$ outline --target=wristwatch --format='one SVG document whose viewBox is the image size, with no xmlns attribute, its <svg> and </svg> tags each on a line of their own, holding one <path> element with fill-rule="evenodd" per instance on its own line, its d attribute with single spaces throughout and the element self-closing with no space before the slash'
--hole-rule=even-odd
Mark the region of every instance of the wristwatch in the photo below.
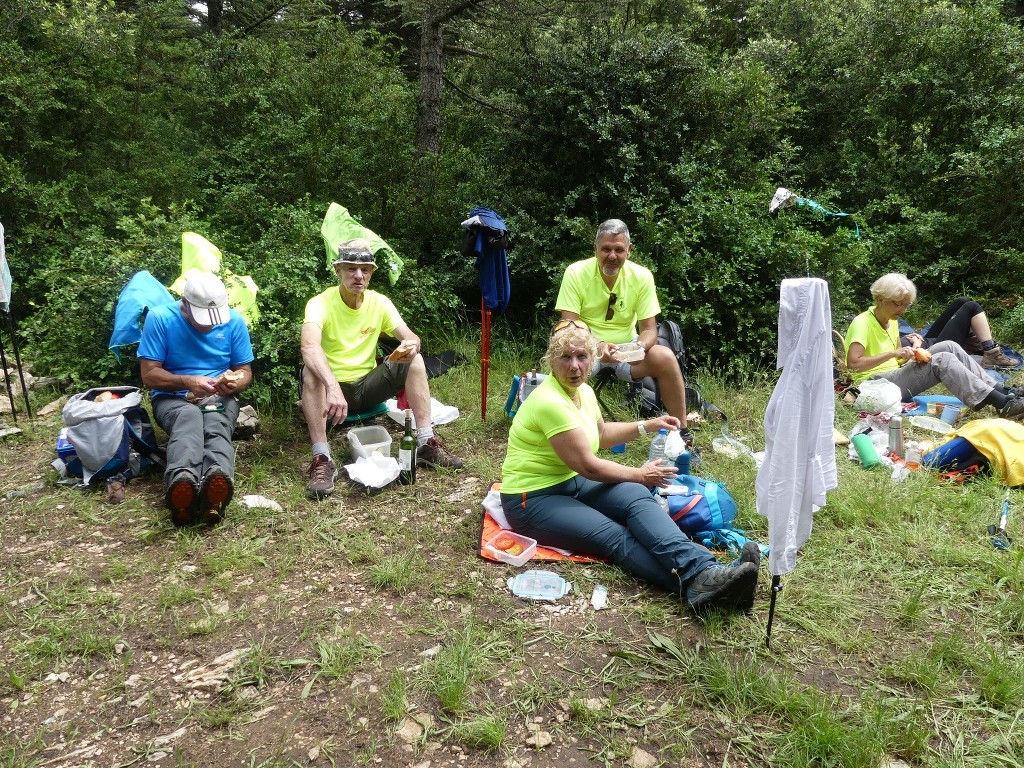
<svg viewBox="0 0 1024 768">
<path fill-rule="evenodd" d="M 647 435 L 647 431 L 642 421 L 638 421 L 636 425 L 639 435 L 643 436 Z"/>
</svg>

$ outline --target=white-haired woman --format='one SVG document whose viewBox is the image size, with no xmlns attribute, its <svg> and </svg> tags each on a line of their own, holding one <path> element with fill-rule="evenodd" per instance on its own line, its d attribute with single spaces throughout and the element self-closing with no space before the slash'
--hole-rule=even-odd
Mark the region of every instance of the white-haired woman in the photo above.
<svg viewBox="0 0 1024 768">
<path fill-rule="evenodd" d="M 938 341 L 922 354 L 923 340 L 916 334 L 903 344 L 900 337 L 898 319 L 915 301 L 917 293 L 914 283 L 901 273 L 889 273 L 876 280 L 869 289 L 875 304 L 852 320 L 845 338 L 846 360 L 855 384 L 870 378 L 884 378 L 898 385 L 905 401 L 942 382 L 954 396 L 976 410 L 990 404 L 1003 418 L 1024 419 L 1024 398 L 1016 390 L 993 384 L 981 366 L 955 341 Z"/>
<path fill-rule="evenodd" d="M 749 609 L 753 604 L 760 558 L 756 545 L 749 543 L 735 563 L 721 566 L 709 551 L 686 537 L 653 498 L 648 487 L 665 487 L 675 475 L 675 468 L 655 461 L 634 468 L 598 457 L 598 447 L 608 448 L 662 428 L 679 429 L 679 421 L 670 415 L 639 422 L 604 422 L 588 379 L 596 357 L 597 341 L 581 320 L 563 320 L 555 325 L 545 356 L 552 372 L 519 408 L 510 431 L 503 473 L 501 500 L 505 514 L 515 530 L 546 545 L 609 558 L 634 575 L 685 599 L 695 609 L 712 607 Z"/>
</svg>

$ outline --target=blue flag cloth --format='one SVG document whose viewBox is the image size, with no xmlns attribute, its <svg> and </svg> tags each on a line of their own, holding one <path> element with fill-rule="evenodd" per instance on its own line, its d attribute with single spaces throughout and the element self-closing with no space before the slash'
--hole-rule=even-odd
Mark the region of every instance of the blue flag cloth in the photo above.
<svg viewBox="0 0 1024 768">
<path fill-rule="evenodd" d="M 507 260 L 508 242 L 507 228 L 502 217 L 491 209 L 478 207 L 471 210 L 469 216 L 461 225 L 468 230 L 467 235 L 461 250 L 464 255 L 476 255 L 475 265 L 480 274 L 480 287 L 486 308 L 501 314 L 507 310 L 511 295 L 510 274 Z"/>
<path fill-rule="evenodd" d="M 141 319 L 145 311 L 167 304 L 173 304 L 176 300 L 167 289 L 149 271 L 141 271 L 133 276 L 120 293 L 115 311 L 114 328 L 108 347 L 121 362 L 120 348 L 137 343 L 141 340 Z"/>
</svg>

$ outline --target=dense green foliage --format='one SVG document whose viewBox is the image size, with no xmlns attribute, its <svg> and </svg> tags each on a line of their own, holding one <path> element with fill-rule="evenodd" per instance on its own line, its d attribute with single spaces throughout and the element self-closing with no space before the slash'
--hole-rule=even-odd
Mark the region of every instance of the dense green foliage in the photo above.
<svg viewBox="0 0 1024 768">
<path fill-rule="evenodd" d="M 964 292 L 982 299 L 1009 342 L 1024 339 L 1024 313 L 1018 303 L 1024 197 L 1024 33 L 1002 2 L 759 0 L 749 3 L 592 2 L 511 0 L 326 3 L 308 0 L 276 6 L 224 4 L 222 17 L 205 17 L 180 0 L 40 3 L 2 0 L 0 15 L 0 212 L 16 282 L 14 309 L 35 362 L 81 383 L 131 378 L 131 362 L 119 366 L 105 349 L 117 292 L 132 273 L 145 267 L 167 283 L 177 275 L 180 232 L 196 230 L 222 248 L 228 268 L 259 283 L 262 318 L 254 331 L 261 398 L 290 394 L 303 304 L 332 280 L 324 267 L 318 222 L 334 200 L 390 241 L 410 266 L 391 293 L 417 331 L 437 340 L 473 316 L 479 301 L 474 266 L 458 255 L 459 222 L 475 204 L 502 212 L 513 231 L 513 308 L 494 334 L 544 333 L 562 268 L 588 254 L 595 224 L 608 217 L 623 217 L 633 229 L 638 259 L 656 271 L 664 311 L 681 319 L 697 364 L 738 376 L 771 364 L 779 279 L 808 272 L 828 278 L 837 317 L 865 305 L 867 284 L 880 272 L 903 269 L 919 281 L 923 302 L 909 319 L 923 325 L 935 305 Z M 440 153 L 417 153 L 417 22 L 444 17 L 445 79 Z M 776 186 L 785 186 L 830 208 L 853 213 L 862 230 L 800 209 L 769 217 L 766 209 Z"/>
</svg>

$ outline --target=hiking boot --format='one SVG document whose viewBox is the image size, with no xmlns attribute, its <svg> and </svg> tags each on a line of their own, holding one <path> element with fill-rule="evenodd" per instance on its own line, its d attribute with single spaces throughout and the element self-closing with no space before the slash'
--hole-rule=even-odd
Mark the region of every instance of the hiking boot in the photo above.
<svg viewBox="0 0 1024 768">
<path fill-rule="evenodd" d="M 748 562 L 752 563 L 759 568 L 761 563 L 761 552 L 759 547 L 755 542 L 747 541 L 742 547 L 739 560 L 742 562 Z"/>
<path fill-rule="evenodd" d="M 1007 356 L 1003 351 L 1000 345 L 996 344 L 992 349 L 988 350 L 983 353 L 981 365 L 985 368 L 989 369 L 998 368 L 1013 368 L 1017 365 L 1017 361 Z"/>
<path fill-rule="evenodd" d="M 336 466 L 332 460 L 323 454 L 316 454 L 307 472 L 310 478 L 307 488 L 307 493 L 311 498 L 320 499 L 328 496 L 333 492 L 338 474 Z"/>
<path fill-rule="evenodd" d="M 738 559 L 729 564 L 712 564 L 694 578 L 687 589 L 687 600 L 694 611 L 715 608 L 736 608 L 748 612 L 753 606 L 759 568 L 752 562 Z"/>
<path fill-rule="evenodd" d="M 223 520 L 224 513 L 233 495 L 233 482 L 229 475 L 218 466 L 213 466 L 207 473 L 203 480 L 200 492 L 199 517 L 203 522 L 213 525 Z"/>
<path fill-rule="evenodd" d="M 417 448 L 417 466 L 428 467 L 440 467 L 458 469 L 463 467 L 463 460 L 447 450 L 436 436 L 428 439 L 426 443 Z"/>
<path fill-rule="evenodd" d="M 165 502 L 170 510 L 172 523 L 178 527 L 195 523 L 198 508 L 199 494 L 199 488 L 192 473 L 187 470 L 179 470 L 173 477 L 165 494 Z"/>
<path fill-rule="evenodd" d="M 1003 408 L 997 409 L 998 415 L 1003 418 L 1016 420 L 1020 420 L 1024 419 L 1024 398 L 1014 395 L 1009 395 L 1007 401 Z"/>
<path fill-rule="evenodd" d="M 116 505 L 124 502 L 126 490 L 125 487 L 126 482 L 123 476 L 119 475 L 108 479 L 106 484 L 107 496 L 107 503 Z"/>
</svg>

